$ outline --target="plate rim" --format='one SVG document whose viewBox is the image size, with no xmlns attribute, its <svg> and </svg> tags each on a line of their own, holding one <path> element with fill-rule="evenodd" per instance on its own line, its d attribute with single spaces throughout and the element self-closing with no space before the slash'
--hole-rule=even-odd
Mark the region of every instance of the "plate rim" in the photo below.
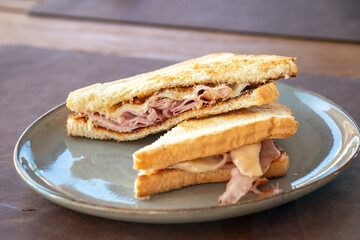
<svg viewBox="0 0 360 240">
<path fill-rule="evenodd" d="M 214 209 L 230 209 L 237 208 L 240 206 L 246 206 L 250 204 L 257 204 L 264 202 L 275 203 L 270 207 L 264 209 L 267 209 L 292 201 L 299 195 L 299 191 L 291 190 L 275 196 L 250 200 L 232 205 L 217 205 L 205 207 L 166 209 L 159 209 L 143 208 L 139 209 L 135 208 L 117 207 L 91 203 L 62 195 L 50 187 L 50 189 L 43 187 L 35 181 L 27 174 L 23 170 L 17 163 L 21 161 L 17 157 L 19 153 L 19 146 L 22 139 L 29 130 L 43 118 L 54 111 L 63 107 L 67 104 L 64 102 L 47 111 L 31 123 L 22 133 L 18 139 L 14 148 L 13 162 L 17 172 L 25 183 L 36 192 L 45 198 L 67 208 L 92 215 L 105 217 L 105 216 L 72 208 L 72 206 L 79 206 L 83 209 L 90 209 L 96 211 L 98 213 L 104 212 L 118 214 L 131 214 L 130 218 L 122 217 L 120 216 L 116 217 L 106 216 L 107 218 L 131 221 L 136 222 L 149 222 L 147 221 L 142 221 L 137 218 L 139 216 L 162 216 L 172 214 L 177 215 L 192 212 L 201 212 Z M 338 168 L 332 172 L 309 184 L 296 189 L 306 193 L 300 195 L 303 196 L 320 188 L 335 178 L 348 168 L 353 163 L 360 153 L 360 145 L 358 142 L 356 151 Z M 310 90 L 295 86 L 290 85 L 283 83 L 277 83 L 277 84 L 292 88 L 298 91 L 304 92 L 317 97 L 329 103 L 340 110 L 343 115 L 352 123 L 357 131 L 357 134 L 360 138 L 360 128 L 354 119 L 340 106 L 323 96 Z M 285 194 L 288 199 L 277 204 L 278 199 L 284 198 Z M 176 221 L 185 223 L 190 221 Z M 201 220 L 196 222 L 207 221 L 205 220 Z M 220 220 L 224 218 L 216 218 Z M 254 214 L 256 211 L 252 211 Z M 134 215 L 136 219 L 133 219 Z"/>
</svg>

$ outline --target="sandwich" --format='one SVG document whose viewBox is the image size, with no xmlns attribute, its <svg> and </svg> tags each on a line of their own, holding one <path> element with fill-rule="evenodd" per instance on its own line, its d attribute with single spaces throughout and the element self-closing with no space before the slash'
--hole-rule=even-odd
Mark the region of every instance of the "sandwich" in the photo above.
<svg viewBox="0 0 360 240">
<path fill-rule="evenodd" d="M 294 118 L 290 109 L 275 101 L 261 106 L 256 106 L 206 118 L 188 120 L 181 123 L 151 144 L 140 149 L 133 154 L 133 168 L 139 171 L 134 188 L 136 198 L 148 199 L 151 195 L 202 183 L 228 182 L 224 194 L 220 196 L 219 202 L 223 204 L 230 204 L 235 203 L 250 191 L 261 193 L 257 188 L 258 185 L 267 182 L 267 178 L 279 177 L 286 174 L 289 166 L 289 158 L 283 149 L 275 144 L 273 140 L 292 136 L 297 131 L 298 123 Z M 281 191 L 275 187 L 268 192 L 277 193 Z"/>
<path fill-rule="evenodd" d="M 239 55 L 228 53 L 218 53 L 190 60 L 151 72 L 102 84 L 96 84 L 73 91 L 68 96 L 66 105 L 73 112 L 68 117 L 66 125 L 68 135 L 86 137 L 96 139 L 111 139 L 119 141 L 134 140 L 169 129 L 183 121 L 193 118 L 201 118 L 219 114 L 242 108 L 261 105 L 274 101 L 278 98 L 279 93 L 274 80 L 297 76 L 297 68 L 294 62 L 294 58 L 278 56 L 260 55 Z"/>
</svg>

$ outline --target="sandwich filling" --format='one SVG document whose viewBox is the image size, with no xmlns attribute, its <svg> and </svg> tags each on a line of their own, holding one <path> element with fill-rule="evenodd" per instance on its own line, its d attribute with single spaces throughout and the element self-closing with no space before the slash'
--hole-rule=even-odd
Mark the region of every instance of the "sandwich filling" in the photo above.
<svg viewBox="0 0 360 240">
<path fill-rule="evenodd" d="M 240 96 L 248 84 L 237 84 L 235 85 L 229 85 L 211 86 L 199 85 L 192 88 L 186 88 L 182 90 L 176 89 L 163 91 L 154 95 L 141 104 L 125 104 L 119 107 L 112 113 L 85 112 L 86 117 L 91 120 L 94 125 L 105 128 L 109 130 L 120 132 L 131 132 L 137 129 L 152 126 L 183 113 L 193 109 L 199 109 L 203 107 L 210 106 L 220 101 L 223 101 Z"/>
<path fill-rule="evenodd" d="M 257 188 L 258 185 L 268 182 L 268 179 L 260 177 L 269 169 L 271 163 L 280 157 L 281 153 L 275 145 L 273 140 L 263 140 L 261 143 L 246 145 L 226 153 L 221 154 L 175 164 L 168 167 L 168 169 L 179 169 L 191 172 L 202 172 L 211 171 L 224 168 L 231 168 L 231 178 L 226 186 L 226 190 L 219 198 L 219 202 L 223 204 L 232 204 L 237 202 L 241 198 L 246 195 L 249 191 L 253 191 L 254 193 L 261 194 L 261 193 Z M 274 188 L 270 190 L 266 190 L 267 195 L 281 193 L 281 189 Z"/>
</svg>

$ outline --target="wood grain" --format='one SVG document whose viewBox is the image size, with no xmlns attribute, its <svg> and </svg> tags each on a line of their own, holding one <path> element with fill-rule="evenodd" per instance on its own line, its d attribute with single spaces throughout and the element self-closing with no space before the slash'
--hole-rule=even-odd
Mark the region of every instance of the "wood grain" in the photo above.
<svg viewBox="0 0 360 240">
<path fill-rule="evenodd" d="M 39 0 L 0 0 L 0 10 L 4 11 L 17 12 L 24 13 L 28 11 L 36 5 Z"/>
<path fill-rule="evenodd" d="M 185 27 L 193 29 L 201 29 L 227 31 L 242 33 L 251 33 L 281 36 L 304 37 L 302 38 L 347 41 L 360 43 L 360 15 L 358 10 L 359 0 L 320 0 L 316 1 L 310 0 L 291 1 L 283 0 L 229 0 L 225 1 L 213 0 L 179 0 L 170 2 L 166 0 L 138 0 L 134 1 L 124 0 L 47 0 L 30 10 L 31 14 L 39 15 L 83 18 L 95 20 L 108 20 L 118 22 L 129 22 L 143 24 L 153 24 L 157 26 Z"/>
<path fill-rule="evenodd" d="M 132 56 L 146 58 L 176 60 L 181 60 L 215 52 L 233 52 L 245 54 L 276 54 L 297 57 L 297 63 L 301 72 L 344 76 L 360 77 L 360 71 L 358 66 L 360 61 L 360 44 L 287 38 L 228 33 L 213 31 L 204 31 L 175 28 L 159 27 L 84 20 L 36 17 L 5 11 L 0 11 L 0 44 L 17 44 L 40 47 L 115 55 Z"/>
</svg>

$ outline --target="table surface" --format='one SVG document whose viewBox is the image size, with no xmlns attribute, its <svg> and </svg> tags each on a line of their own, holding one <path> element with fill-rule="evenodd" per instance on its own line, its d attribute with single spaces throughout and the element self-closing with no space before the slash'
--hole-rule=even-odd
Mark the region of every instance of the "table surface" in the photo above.
<svg viewBox="0 0 360 240">
<path fill-rule="evenodd" d="M 41 0 L 0 0 L 0 46 L 19 45 L 58 50 L 65 50 L 77 52 L 105 54 L 111 56 L 137 57 L 151 59 L 176 61 L 215 52 L 234 52 L 246 54 L 275 54 L 296 57 L 300 73 L 315 74 L 322 74 L 334 77 L 341 83 L 341 76 L 345 85 L 347 77 L 352 78 L 352 86 L 359 86 L 354 79 L 360 78 L 360 44 L 268 36 L 201 30 L 166 27 L 87 20 L 30 16 L 26 12 Z M 312 236 L 299 231 L 293 231 L 294 227 L 301 229 L 308 226 L 297 226 L 286 220 L 296 218 L 299 209 L 308 210 L 305 203 L 317 197 L 306 198 L 299 204 L 289 204 L 260 214 L 222 221 L 207 223 L 176 225 L 158 225 L 118 222 L 85 215 L 62 208 L 42 198 L 21 182 L 15 171 L 12 170 L 0 176 L 0 211 L 14 212 L 9 220 L 0 218 L 0 236 L 6 236 L 6 239 L 60 238 L 70 233 L 75 238 L 85 237 L 98 239 L 107 238 L 141 239 L 152 236 L 162 239 L 169 238 L 197 238 L 214 237 L 224 239 L 240 238 L 271 239 L 289 236 L 293 239 L 312 239 L 316 236 L 324 236 L 314 231 Z M 12 153 L 6 150 L 16 144 L 0 138 L 0 160 L 1 168 L 12 168 Z M 11 199 L 28 198 L 30 202 L 35 204 L 31 206 L 20 206 L 22 212 L 12 205 L 2 201 Z M 259 228 L 265 223 L 261 218 L 265 218 L 271 221 L 273 232 L 269 228 L 262 234 L 256 231 L 256 223 L 260 223 Z M 347 229 L 360 229 L 359 223 L 352 223 L 351 227 L 339 224 L 326 227 L 338 227 L 340 232 L 346 233 Z M 14 195 L 10 195 L 3 191 L 11 181 L 18 189 Z M 39 225 L 29 221 L 30 214 L 37 215 L 37 219 L 43 219 Z M 314 206 L 320 209 L 324 203 L 322 198 Z M 22 119 L 23 123 L 28 123 L 29 119 Z M 75 226 L 67 225 L 75 222 L 79 224 Z M 318 224 L 310 219 L 307 223 Z M 354 234 L 347 239 L 356 239 Z M 301 216 L 306 220 L 310 216 Z M 0 78 L 0 86 L 4 81 Z M 322 231 L 318 226 L 317 231 Z M 354 105 L 354 111 L 358 111 Z M 19 133 L 24 129 L 18 129 Z"/>
</svg>

